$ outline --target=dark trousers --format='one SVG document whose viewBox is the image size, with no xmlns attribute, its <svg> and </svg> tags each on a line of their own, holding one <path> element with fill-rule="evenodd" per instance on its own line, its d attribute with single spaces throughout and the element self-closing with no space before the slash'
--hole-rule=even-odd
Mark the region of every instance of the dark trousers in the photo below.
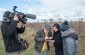
<svg viewBox="0 0 85 55">
<path fill-rule="evenodd" d="M 61 48 L 55 48 L 55 55 L 63 55 L 63 49 Z"/>
</svg>

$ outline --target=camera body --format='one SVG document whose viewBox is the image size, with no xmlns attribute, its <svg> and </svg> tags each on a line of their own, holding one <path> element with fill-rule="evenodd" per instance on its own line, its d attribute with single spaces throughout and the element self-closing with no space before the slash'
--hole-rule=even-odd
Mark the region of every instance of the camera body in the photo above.
<svg viewBox="0 0 85 55">
<path fill-rule="evenodd" d="M 3 16 L 4 17 L 5 17 L 11 20 L 12 20 L 12 17 L 13 19 L 15 15 L 17 15 L 19 19 L 19 21 L 24 22 L 22 23 L 26 23 L 28 19 L 26 18 L 35 19 L 36 19 L 36 16 L 32 14 L 25 14 L 21 12 L 16 11 L 16 8 L 18 7 L 14 6 L 13 11 L 14 12 L 6 11 Z"/>
</svg>

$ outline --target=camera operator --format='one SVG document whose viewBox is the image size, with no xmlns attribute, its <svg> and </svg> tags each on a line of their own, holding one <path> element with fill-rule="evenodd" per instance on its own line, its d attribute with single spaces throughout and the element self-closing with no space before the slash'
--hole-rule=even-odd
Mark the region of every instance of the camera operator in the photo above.
<svg viewBox="0 0 85 55">
<path fill-rule="evenodd" d="M 21 50 L 19 40 L 18 42 L 18 38 L 19 34 L 23 33 L 25 30 L 25 24 L 21 22 L 21 27 L 17 27 L 18 22 L 19 24 L 19 19 L 17 15 L 16 14 L 13 18 L 9 18 L 9 16 L 11 12 L 10 11 L 6 11 L 3 16 L 3 21 L 1 25 L 1 30 L 4 42 L 5 47 L 6 55 L 14 55 L 18 53 L 18 51 L 20 51 Z M 26 46 L 26 45 L 25 44 L 25 46 Z"/>
</svg>

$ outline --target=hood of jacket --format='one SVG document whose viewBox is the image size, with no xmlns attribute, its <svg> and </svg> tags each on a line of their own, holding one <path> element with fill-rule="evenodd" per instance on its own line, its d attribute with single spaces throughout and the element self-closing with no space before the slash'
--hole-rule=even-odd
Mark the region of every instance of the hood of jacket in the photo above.
<svg viewBox="0 0 85 55">
<path fill-rule="evenodd" d="M 63 38 L 67 36 L 69 37 L 71 36 L 71 37 L 75 39 L 78 39 L 78 35 L 73 29 L 69 29 L 67 30 L 63 32 L 62 31 L 62 36 Z M 70 35 L 70 36 L 69 36 L 69 35 Z"/>
</svg>

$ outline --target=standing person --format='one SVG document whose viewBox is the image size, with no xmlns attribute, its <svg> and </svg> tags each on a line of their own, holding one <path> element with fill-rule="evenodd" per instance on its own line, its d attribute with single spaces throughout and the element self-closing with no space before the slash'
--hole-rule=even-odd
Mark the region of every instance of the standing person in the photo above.
<svg viewBox="0 0 85 55">
<path fill-rule="evenodd" d="M 66 22 L 62 23 L 61 28 L 60 26 L 62 33 L 63 41 L 63 45 L 64 55 L 78 55 L 78 35 L 74 30 L 69 27 L 68 21 L 64 21 Z"/>
<path fill-rule="evenodd" d="M 17 52 L 21 50 L 20 47 L 20 45 L 17 38 L 21 32 L 22 33 L 23 33 L 25 29 L 25 25 L 22 23 L 21 22 L 21 27 L 19 28 L 18 29 L 17 24 L 19 20 L 18 16 L 15 15 L 14 18 L 9 18 L 9 16 L 11 12 L 10 11 L 6 11 L 3 16 L 3 21 L 1 25 L 1 31 L 4 42 L 5 47 L 6 55 L 13 55 L 17 54 Z"/>
<path fill-rule="evenodd" d="M 53 26 L 53 39 L 55 50 L 55 55 L 63 55 L 63 44 L 61 35 L 60 26 L 59 24 L 55 23 Z"/>
<path fill-rule="evenodd" d="M 51 29 L 52 29 L 50 25 L 49 24 L 45 24 L 43 28 L 39 29 L 36 33 L 34 37 L 35 44 L 34 47 L 35 51 L 35 55 L 48 55 L 49 45 L 49 41 L 50 37 L 52 37 Z"/>
</svg>

